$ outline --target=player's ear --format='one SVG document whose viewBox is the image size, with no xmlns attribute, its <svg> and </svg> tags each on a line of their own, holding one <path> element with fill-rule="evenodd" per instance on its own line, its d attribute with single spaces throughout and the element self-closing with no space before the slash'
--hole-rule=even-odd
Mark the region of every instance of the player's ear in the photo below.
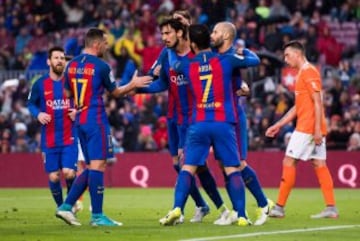
<svg viewBox="0 0 360 241">
<path fill-rule="evenodd" d="M 50 66 L 51 65 L 50 60 L 51 59 L 47 58 L 47 65 Z"/>
</svg>

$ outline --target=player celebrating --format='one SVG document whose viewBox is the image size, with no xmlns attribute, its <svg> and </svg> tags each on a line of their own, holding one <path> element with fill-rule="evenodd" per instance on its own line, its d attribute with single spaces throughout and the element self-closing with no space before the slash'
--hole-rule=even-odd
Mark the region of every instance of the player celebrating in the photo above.
<svg viewBox="0 0 360 241">
<path fill-rule="evenodd" d="M 246 114 L 243 108 L 240 104 L 239 97 L 235 92 L 243 87 L 240 75 L 240 69 L 235 69 L 233 75 L 234 97 L 234 102 L 237 107 L 238 117 L 238 122 L 236 125 L 237 137 L 239 149 L 241 164 L 240 168 L 241 174 L 246 186 L 255 198 L 259 207 L 257 210 L 257 219 L 254 223 L 254 225 L 261 225 L 266 222 L 267 217 L 273 203 L 267 199 L 263 192 L 256 174 L 254 170 L 246 163 L 247 153 L 247 125 Z M 220 55 L 229 54 L 236 54 L 236 49 L 232 46 L 236 33 L 236 28 L 231 22 L 221 22 L 216 24 L 211 34 L 211 40 L 212 46 L 217 50 Z M 236 215 L 228 213 L 229 214 L 222 217 L 224 218 L 217 220 L 216 224 L 223 225 L 231 224 L 232 222 L 237 220 Z M 247 56 L 256 57 L 254 53 L 244 48 L 244 61 L 247 62 Z M 225 182 L 227 185 L 227 180 Z"/>
<path fill-rule="evenodd" d="M 189 193 L 191 180 L 198 167 L 205 165 L 206 159 L 209 153 L 209 148 L 213 146 L 215 154 L 222 163 L 229 181 L 230 198 L 234 206 L 238 212 L 238 226 L 246 226 L 250 224 L 245 213 L 245 193 L 243 181 L 239 169 L 240 164 L 236 141 L 235 129 L 234 125 L 237 121 L 233 97 L 232 78 L 232 73 L 233 69 L 244 65 L 243 57 L 234 55 L 227 55 L 220 57 L 210 51 L 210 33 L 205 25 L 191 25 L 189 28 L 190 46 L 192 50 L 196 55 L 193 59 L 185 61 L 178 61 L 176 54 L 172 51 L 168 51 L 169 55 L 170 64 L 176 72 L 183 73 L 190 81 L 190 87 L 192 98 L 192 111 L 191 124 L 188 129 L 185 147 L 185 158 L 183 167 L 178 177 L 175 189 L 175 200 L 173 208 L 165 217 L 160 220 L 161 225 L 173 225 L 179 216 Z"/>
<path fill-rule="evenodd" d="M 146 87 L 152 79 L 149 77 L 138 77 L 134 75 L 132 81 L 126 85 L 121 87 L 116 87 L 115 80 L 108 64 L 101 59 L 107 50 L 108 46 L 106 35 L 104 31 L 96 28 L 90 28 L 86 34 L 85 39 L 85 46 L 84 53 L 76 57 L 70 61 L 65 71 L 65 87 L 70 95 L 74 96 L 75 106 L 78 112 L 76 119 L 78 126 L 78 133 L 82 149 L 88 166 L 75 181 L 73 187 L 70 192 L 63 205 L 57 209 L 56 216 L 71 225 L 81 225 L 71 211 L 72 207 L 88 186 L 91 200 L 92 214 L 90 224 L 94 226 L 118 226 L 122 224 L 113 220 L 103 214 L 104 174 L 106 163 L 106 159 L 113 157 L 113 151 L 108 120 L 105 110 L 102 96 L 105 89 L 113 96 L 118 97 L 128 93 L 138 87 Z"/>
<path fill-rule="evenodd" d="M 28 100 L 28 108 L 33 117 L 37 118 L 41 125 L 41 146 L 46 172 L 48 173 L 49 185 L 52 195 L 58 207 L 63 204 L 63 197 L 60 179 L 60 170 L 64 176 L 68 193 L 76 176 L 77 148 L 76 144 L 77 140 L 75 133 L 74 124 L 71 118 L 75 116 L 75 109 L 71 109 L 71 100 L 65 96 L 63 74 L 65 66 L 65 58 L 64 49 L 60 47 L 53 47 L 48 50 L 48 56 L 47 63 L 49 67 L 49 73 L 41 77 L 33 84 Z"/>
<path fill-rule="evenodd" d="M 163 41 L 166 46 L 154 66 L 161 65 L 160 75 L 159 79 L 155 81 L 147 88 L 139 89 L 138 92 L 143 92 L 150 93 L 159 92 L 168 89 L 169 93 L 169 101 L 167 118 L 168 118 L 169 147 L 173 160 L 174 169 L 179 173 L 181 168 L 180 161 L 183 151 L 188 126 L 190 122 L 192 97 L 189 87 L 189 80 L 181 73 L 177 73 L 170 67 L 167 52 L 167 48 L 175 50 L 179 59 L 188 59 L 194 57 L 190 50 L 190 46 L 187 35 L 187 26 L 183 24 L 177 19 L 169 18 L 161 23 L 160 26 Z M 205 190 L 208 194 L 221 214 L 229 212 L 222 199 L 218 191 L 214 178 L 206 165 L 198 169 L 197 174 Z M 196 184 L 195 178 L 193 177 L 190 192 L 191 196 L 195 202 L 196 206 L 195 215 L 189 222 L 201 222 L 204 216 L 209 213 L 209 207 L 202 197 Z"/>
<path fill-rule="evenodd" d="M 266 136 L 273 137 L 279 132 L 280 128 L 290 122 L 295 118 L 297 118 L 295 131 L 292 134 L 287 147 L 283 163 L 282 177 L 276 206 L 270 212 L 270 217 L 285 217 L 285 212 L 284 208 L 291 190 L 295 183 L 296 169 L 297 160 L 311 160 L 313 165 L 327 206 L 321 213 L 310 216 L 313 218 L 338 218 L 338 212 L 335 206 L 335 202 L 332 177 L 326 164 L 326 146 L 325 142 L 326 130 L 326 126 L 321 91 L 322 87 L 320 74 L 316 68 L 306 60 L 304 46 L 298 41 L 291 41 L 284 46 L 284 54 L 285 62 L 290 66 L 299 70 L 295 83 L 295 105 L 277 122 L 266 130 Z"/>
</svg>

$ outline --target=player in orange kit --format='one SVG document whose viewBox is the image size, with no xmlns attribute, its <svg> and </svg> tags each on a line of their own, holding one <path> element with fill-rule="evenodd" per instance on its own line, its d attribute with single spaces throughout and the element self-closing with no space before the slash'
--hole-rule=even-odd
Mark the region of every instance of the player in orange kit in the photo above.
<svg viewBox="0 0 360 241">
<path fill-rule="evenodd" d="M 284 217 L 285 213 L 284 209 L 288 197 L 295 183 L 296 175 L 296 165 L 299 159 L 306 161 L 311 160 L 322 191 L 326 207 L 321 213 L 311 216 L 311 218 L 338 218 L 338 211 L 335 206 L 335 202 L 332 177 L 326 164 L 326 143 L 325 136 L 327 132 L 323 106 L 320 74 L 316 67 L 309 63 L 305 56 L 304 46 L 298 41 L 291 41 L 284 46 L 284 56 L 286 64 L 299 70 L 295 84 L 295 105 L 277 122 L 266 130 L 265 136 L 274 137 L 284 125 L 290 122 L 297 117 L 296 127 L 288 144 L 283 162 L 282 177 L 276 206 L 272 209 L 269 216 L 274 217 Z"/>
</svg>

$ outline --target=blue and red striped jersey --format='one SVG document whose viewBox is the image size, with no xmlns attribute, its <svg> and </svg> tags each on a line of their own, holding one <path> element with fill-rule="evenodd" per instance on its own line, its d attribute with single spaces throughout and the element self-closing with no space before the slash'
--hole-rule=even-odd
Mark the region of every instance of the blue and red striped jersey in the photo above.
<svg viewBox="0 0 360 241">
<path fill-rule="evenodd" d="M 70 61 L 66 67 L 64 76 L 65 80 L 65 88 L 72 92 L 74 99 L 75 106 L 80 112 L 77 117 L 78 124 L 104 123 L 108 123 L 107 115 L 105 111 L 103 96 L 105 89 L 111 92 L 116 88 L 116 83 L 110 67 L 105 61 L 93 55 L 85 54 L 81 54 Z"/>
<path fill-rule="evenodd" d="M 36 118 L 40 112 L 45 112 L 51 116 L 51 121 L 46 125 L 42 125 L 41 130 L 41 148 L 46 148 L 59 147 L 73 144 L 75 137 L 74 125 L 73 121 L 69 118 L 68 113 L 69 109 L 73 104 L 70 99 L 66 97 L 64 89 L 64 79 L 56 80 L 51 79 L 49 75 L 47 74 L 40 78 L 33 84 L 28 100 L 28 107 L 31 114 Z"/>
<path fill-rule="evenodd" d="M 234 102 L 232 78 L 233 69 L 245 66 L 246 64 L 243 56 L 226 54 L 226 55 L 219 56 L 211 51 L 204 51 L 195 56 L 194 58 L 186 61 L 182 60 L 180 61 L 173 51 L 168 51 L 171 66 L 178 72 L 183 73 L 190 81 L 190 86 L 191 92 L 194 97 L 192 105 L 192 121 L 195 122 L 211 121 L 237 123 L 237 114 Z"/>
<path fill-rule="evenodd" d="M 167 52 L 165 47 L 160 54 L 158 60 L 154 64 L 150 72 L 150 74 L 157 65 L 161 65 L 161 69 L 159 78 L 152 83 L 149 87 L 140 89 L 139 92 L 144 93 L 153 93 L 168 90 L 168 108 L 167 117 L 175 120 L 179 124 L 184 124 L 189 123 L 189 119 L 191 116 L 191 110 L 192 96 L 189 91 L 189 82 L 182 73 L 178 73 L 173 70 L 170 65 Z M 189 53 L 183 56 L 177 55 L 178 60 L 185 60 L 190 59 L 194 57 L 193 53 L 189 52 Z"/>
</svg>

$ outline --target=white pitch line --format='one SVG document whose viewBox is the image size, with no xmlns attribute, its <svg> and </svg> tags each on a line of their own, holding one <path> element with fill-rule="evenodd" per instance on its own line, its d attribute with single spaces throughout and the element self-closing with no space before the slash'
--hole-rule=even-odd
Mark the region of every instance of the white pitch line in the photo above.
<svg viewBox="0 0 360 241">
<path fill-rule="evenodd" d="M 360 224 L 356 224 L 358 225 L 351 225 L 331 226 L 327 226 L 315 228 L 294 229 L 290 230 L 283 230 L 264 232 L 260 232 L 250 233 L 231 235 L 221 236 L 203 237 L 188 239 L 178 240 L 181 241 L 199 241 L 220 240 L 229 239 L 240 238 L 249 237 L 260 236 L 264 236 L 281 234 L 296 233 L 310 232 L 317 231 L 324 231 L 342 229 L 356 228 L 360 228 Z"/>
</svg>

